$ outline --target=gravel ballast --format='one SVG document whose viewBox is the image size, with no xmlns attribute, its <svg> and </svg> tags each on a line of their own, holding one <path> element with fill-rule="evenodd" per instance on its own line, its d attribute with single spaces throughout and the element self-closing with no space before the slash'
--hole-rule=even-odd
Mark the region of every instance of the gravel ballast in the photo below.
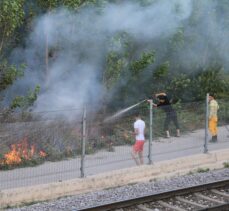
<svg viewBox="0 0 229 211">
<path fill-rule="evenodd" d="M 212 182 L 216 181 L 229 179 L 229 168 L 224 169 L 211 171 L 203 173 L 199 173 L 186 175 L 163 180 L 153 181 L 145 183 L 140 183 L 119 187 L 105 190 L 72 196 L 66 197 L 60 199 L 47 202 L 36 203 L 36 204 L 24 207 L 9 209 L 7 210 L 14 211 L 63 211 L 61 210 L 70 211 L 74 211 L 79 210 L 85 208 L 96 206 L 104 204 L 108 204 L 112 202 L 130 199 L 146 195 L 159 193 L 181 188 Z"/>
</svg>

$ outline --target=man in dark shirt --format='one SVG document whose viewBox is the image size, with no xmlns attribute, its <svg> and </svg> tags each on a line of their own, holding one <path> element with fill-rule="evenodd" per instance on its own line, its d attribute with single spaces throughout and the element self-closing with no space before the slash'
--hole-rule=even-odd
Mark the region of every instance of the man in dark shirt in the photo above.
<svg viewBox="0 0 229 211">
<path fill-rule="evenodd" d="M 167 95 L 164 93 L 159 93 L 155 95 L 158 100 L 158 102 L 157 104 L 153 104 L 154 107 L 159 107 L 165 112 L 166 116 L 164 123 L 164 129 L 166 133 L 166 137 L 168 138 L 170 137 L 169 128 L 170 127 L 168 127 L 171 121 L 173 121 L 176 127 L 176 136 L 179 137 L 180 135 L 179 123 L 178 123 L 176 111 L 173 108 L 169 100 Z"/>
</svg>

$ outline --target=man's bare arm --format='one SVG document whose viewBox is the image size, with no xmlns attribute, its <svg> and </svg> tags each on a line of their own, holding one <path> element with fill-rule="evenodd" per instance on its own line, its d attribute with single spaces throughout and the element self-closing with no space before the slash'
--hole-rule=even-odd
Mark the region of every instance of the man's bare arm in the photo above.
<svg viewBox="0 0 229 211">
<path fill-rule="evenodd" d="M 166 96 L 166 93 L 159 93 L 155 94 L 156 97 L 161 96 Z"/>
</svg>

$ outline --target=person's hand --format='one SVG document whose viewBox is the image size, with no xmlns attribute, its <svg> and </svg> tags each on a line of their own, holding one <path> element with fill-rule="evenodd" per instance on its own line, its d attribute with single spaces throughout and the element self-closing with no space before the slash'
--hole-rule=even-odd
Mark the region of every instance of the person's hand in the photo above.
<svg viewBox="0 0 229 211">
<path fill-rule="evenodd" d="M 157 104 L 153 103 L 152 104 L 153 107 L 157 107 Z M 154 102 L 151 100 L 147 100 L 148 103 Z"/>
</svg>

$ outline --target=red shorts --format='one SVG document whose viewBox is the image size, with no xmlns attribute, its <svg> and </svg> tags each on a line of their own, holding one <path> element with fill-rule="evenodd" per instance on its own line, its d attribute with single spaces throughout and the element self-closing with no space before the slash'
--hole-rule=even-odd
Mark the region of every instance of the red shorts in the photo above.
<svg viewBox="0 0 229 211">
<path fill-rule="evenodd" d="M 138 142 L 137 140 L 133 146 L 133 150 L 136 152 L 142 152 L 143 151 L 144 141 L 138 140 Z"/>
</svg>

